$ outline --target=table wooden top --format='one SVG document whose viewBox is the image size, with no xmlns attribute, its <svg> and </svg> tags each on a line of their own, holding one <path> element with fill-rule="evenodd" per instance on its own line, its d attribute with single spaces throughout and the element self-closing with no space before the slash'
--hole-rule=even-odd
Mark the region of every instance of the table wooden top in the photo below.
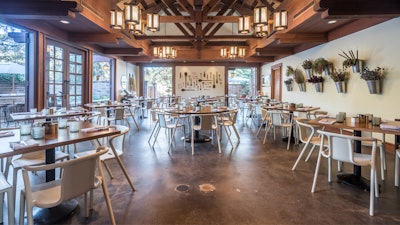
<svg viewBox="0 0 400 225">
<path fill-rule="evenodd" d="M 382 122 L 381 124 L 391 125 L 399 128 L 399 129 L 383 129 L 379 126 L 373 126 L 371 122 L 365 123 L 352 123 L 351 121 L 351 117 L 347 117 L 345 121 L 342 123 L 336 122 L 336 118 L 326 118 L 322 117 L 320 118 L 319 118 L 307 121 L 307 123 L 314 125 L 325 126 L 341 129 L 348 129 L 361 131 L 365 131 L 381 133 L 389 134 L 400 135 L 400 126 L 400 121 L 392 121 Z"/>
<path fill-rule="evenodd" d="M 102 103 L 88 103 L 84 105 L 85 107 L 92 108 L 114 108 L 127 106 L 131 106 L 133 104 L 129 103 L 114 103 L 110 104 Z"/>
<path fill-rule="evenodd" d="M 11 118 L 15 121 L 31 120 L 44 119 L 50 119 L 54 118 L 65 117 L 82 116 L 91 114 L 94 112 L 80 111 L 70 110 L 64 113 L 60 112 L 59 111 L 52 114 L 42 114 L 41 112 L 35 113 L 26 112 L 14 113 L 10 114 Z"/>
<path fill-rule="evenodd" d="M 266 106 L 262 108 L 264 108 L 268 110 L 279 110 L 293 112 L 309 112 L 313 111 L 318 110 L 321 108 L 319 107 L 315 107 L 309 106 L 294 108 L 287 108 L 280 106 Z"/>
<path fill-rule="evenodd" d="M 235 109 L 225 108 L 216 108 L 218 109 L 213 109 L 210 111 L 204 111 L 186 110 L 181 110 L 175 109 L 169 110 L 165 110 L 165 112 L 173 114 L 186 115 L 194 115 L 211 114 L 218 114 L 228 112 L 233 110 Z"/>
<path fill-rule="evenodd" d="M 69 132 L 69 129 L 58 129 L 58 135 L 50 134 L 46 134 L 44 139 L 35 140 L 39 145 L 25 147 L 17 150 L 13 150 L 10 146 L 9 142 L 15 142 L 32 139 L 31 135 L 21 136 L 19 129 L 15 129 L 9 130 L 14 133 L 14 136 L 4 137 L 0 138 L 0 158 L 21 154 L 43 150 L 76 143 L 109 136 L 115 135 L 120 133 L 120 131 L 111 126 L 109 129 L 86 133 L 81 131 L 74 133 Z M 81 128 L 88 128 L 98 126 L 87 122 L 81 122 Z"/>
</svg>

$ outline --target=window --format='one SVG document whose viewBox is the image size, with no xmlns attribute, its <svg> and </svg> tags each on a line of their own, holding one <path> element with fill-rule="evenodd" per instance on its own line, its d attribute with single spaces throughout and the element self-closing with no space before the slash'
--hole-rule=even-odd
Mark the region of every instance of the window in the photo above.
<svg viewBox="0 0 400 225">
<path fill-rule="evenodd" d="M 103 56 L 97 54 L 93 54 L 92 77 L 92 102 L 111 100 L 112 86 L 112 69 L 111 71 L 113 59 Z"/>
<path fill-rule="evenodd" d="M 49 40 L 47 40 L 46 65 L 45 87 L 46 95 L 46 107 L 66 107 L 68 108 L 82 105 L 82 96 L 83 78 L 84 66 L 83 61 L 84 52 L 80 50 Z"/>
<path fill-rule="evenodd" d="M 255 68 L 229 68 L 228 71 L 228 94 L 231 96 L 243 97 L 250 96 L 256 96 L 257 94 L 257 69 Z"/>
<path fill-rule="evenodd" d="M 145 98 L 156 98 L 160 96 L 163 96 L 172 95 L 172 67 L 144 67 L 143 69 L 144 73 L 143 86 L 143 93 Z"/>
</svg>

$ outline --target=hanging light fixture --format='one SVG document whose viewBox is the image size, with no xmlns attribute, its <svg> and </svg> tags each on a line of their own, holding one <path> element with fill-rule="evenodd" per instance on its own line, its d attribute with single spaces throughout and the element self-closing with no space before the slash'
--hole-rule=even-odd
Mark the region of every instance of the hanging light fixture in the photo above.
<svg viewBox="0 0 400 225">
<path fill-rule="evenodd" d="M 132 3 L 125 3 L 125 7 L 124 11 L 125 17 L 125 23 L 128 24 L 138 24 L 140 19 L 140 9 L 138 4 L 134 3 L 134 1 L 130 2 Z"/>
<path fill-rule="evenodd" d="M 229 54 L 229 58 L 234 59 L 238 56 L 238 47 L 236 46 L 231 46 L 230 49 Z"/>
<path fill-rule="evenodd" d="M 160 29 L 160 25 L 159 14 L 153 13 L 149 14 L 147 14 L 147 30 L 149 30 L 153 32 L 159 31 Z"/>
<path fill-rule="evenodd" d="M 123 28 L 123 13 L 122 11 L 115 8 L 115 9 L 110 11 L 111 15 L 110 26 L 112 29 L 117 29 L 119 30 Z"/>
<path fill-rule="evenodd" d="M 239 47 L 238 50 L 238 57 L 243 58 L 245 57 L 246 53 L 246 48 L 242 47 Z"/>
<path fill-rule="evenodd" d="M 275 12 L 274 15 L 274 29 L 280 31 L 278 30 L 283 30 L 287 28 L 288 27 L 287 20 L 287 11 L 285 10 L 281 10 L 283 11 Z"/>
<path fill-rule="evenodd" d="M 262 26 L 267 25 L 268 21 L 268 8 L 265 6 L 260 6 L 262 7 L 258 7 L 254 8 L 254 26 Z"/>
<path fill-rule="evenodd" d="M 258 37 L 264 37 L 268 36 L 269 30 L 269 25 L 266 25 L 262 26 L 257 26 L 254 28 L 255 32 L 255 35 Z"/>
<path fill-rule="evenodd" d="M 133 25 L 135 26 L 135 32 L 134 30 L 135 35 L 139 36 L 144 34 L 144 30 L 145 28 L 144 24 L 141 19 L 140 19 L 138 24 Z"/>
<path fill-rule="evenodd" d="M 134 34 L 135 34 L 135 25 L 133 24 L 127 24 L 127 26 L 129 33 Z"/>
<path fill-rule="evenodd" d="M 239 16 L 238 23 L 238 32 L 241 34 L 246 34 L 250 33 L 250 16 L 241 16 L 240 18 Z"/>
<path fill-rule="evenodd" d="M 154 47 L 153 50 L 153 54 L 155 57 L 159 57 L 163 54 L 161 53 L 162 51 L 160 47 Z"/>
<path fill-rule="evenodd" d="M 224 47 L 220 49 L 220 57 L 225 58 L 229 57 L 228 56 L 228 49 L 225 47 Z"/>
</svg>

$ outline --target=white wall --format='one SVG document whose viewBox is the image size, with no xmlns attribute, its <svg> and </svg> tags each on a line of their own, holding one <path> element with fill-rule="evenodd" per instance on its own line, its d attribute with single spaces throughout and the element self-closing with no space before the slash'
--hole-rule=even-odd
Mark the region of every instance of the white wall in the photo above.
<svg viewBox="0 0 400 225">
<path fill-rule="evenodd" d="M 315 59 L 319 57 L 323 57 L 334 64 L 335 68 L 340 68 L 344 59 L 337 54 L 343 51 L 353 50 L 354 51 L 358 50 L 359 58 L 365 60 L 369 68 L 383 67 L 386 71 L 386 76 L 383 82 L 382 94 L 375 95 L 369 93 L 366 82 L 360 78 L 360 74 L 355 74 L 350 71 L 351 76 L 347 83 L 347 93 L 343 94 L 338 94 L 333 81 L 326 76 L 324 84 L 324 93 L 316 93 L 312 84 L 307 84 L 307 92 L 300 92 L 294 82 L 293 92 L 287 92 L 284 86 L 282 88 L 282 101 L 318 106 L 322 109 L 328 111 L 330 115 L 334 115 L 340 111 L 346 111 L 348 116 L 353 116 L 359 113 L 371 113 L 384 119 L 391 120 L 396 118 L 400 118 L 400 105 L 397 101 L 400 96 L 398 91 L 400 86 L 400 17 L 386 22 L 316 47 L 300 53 L 266 65 L 262 66 L 262 74 L 270 74 L 271 66 L 278 63 L 283 63 L 282 71 L 285 75 L 287 65 L 299 68 L 304 71 L 300 64 L 306 59 Z"/>
</svg>

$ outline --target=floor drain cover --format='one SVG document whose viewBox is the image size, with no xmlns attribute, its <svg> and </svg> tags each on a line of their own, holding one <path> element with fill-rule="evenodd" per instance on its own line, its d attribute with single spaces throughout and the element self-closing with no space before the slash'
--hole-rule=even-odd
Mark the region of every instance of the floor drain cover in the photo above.
<svg viewBox="0 0 400 225">
<path fill-rule="evenodd" d="M 203 185 L 199 185 L 200 191 L 205 192 L 211 192 L 215 190 L 216 189 L 214 185 L 210 184 L 201 184 Z"/>
<path fill-rule="evenodd" d="M 183 184 L 179 185 L 174 189 L 177 191 L 181 192 L 185 192 L 189 190 L 189 185 Z"/>
</svg>

